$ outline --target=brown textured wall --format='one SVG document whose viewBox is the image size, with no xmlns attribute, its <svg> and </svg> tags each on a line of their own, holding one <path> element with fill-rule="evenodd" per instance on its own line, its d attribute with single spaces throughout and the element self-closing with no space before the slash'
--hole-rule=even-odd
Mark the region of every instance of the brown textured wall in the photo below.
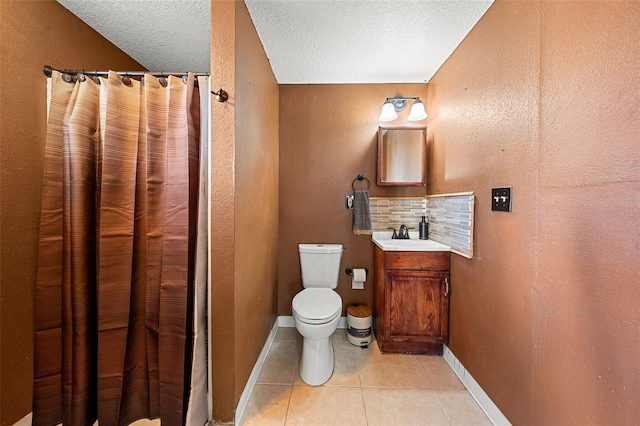
<svg viewBox="0 0 640 426">
<path fill-rule="evenodd" d="M 141 66 L 53 0 L 23 1 L 1 0 L 0 5 L 0 116 L 0 155 L 1 169 L 0 198 L 1 260 L 0 335 L 1 380 L 0 425 L 10 425 L 31 412 L 33 368 L 33 303 L 36 274 L 37 247 L 46 125 L 46 80 L 41 67 L 46 64 L 60 68 L 144 70 Z"/>
<path fill-rule="evenodd" d="M 640 420 L 640 343 L 639 320 L 640 228 L 639 91 L 640 37 L 636 27 L 640 19 L 640 2 L 516 2 L 497 0 L 429 84 L 429 144 L 432 149 L 428 193 L 476 191 L 475 259 L 452 258 L 452 284 L 450 348 L 513 424 L 638 424 Z M 513 185 L 513 213 L 490 212 L 490 187 Z"/>
<path fill-rule="evenodd" d="M 223 88 L 229 95 L 229 100 L 224 103 L 217 102 L 212 97 L 211 106 L 211 218 L 211 243 L 209 248 L 211 277 L 211 335 L 213 383 L 211 389 L 213 397 L 213 419 L 221 421 L 230 421 L 233 417 L 235 386 L 235 315 L 235 231 L 235 171 L 234 158 L 235 154 L 236 92 L 235 66 L 236 62 L 236 10 L 237 2 L 211 1 L 211 89 L 216 90 Z"/>
<path fill-rule="evenodd" d="M 222 88 L 229 94 L 229 101 L 220 104 L 212 96 L 211 121 L 211 218 L 210 271 L 212 296 L 210 301 L 212 316 L 211 321 L 213 418 L 220 421 L 229 421 L 233 419 L 235 387 L 235 317 L 234 313 L 235 283 L 235 220 L 234 216 L 235 190 L 234 174 L 235 142 L 236 68 L 236 2 L 220 1 L 211 0 L 211 84 L 213 91 Z"/>
<path fill-rule="evenodd" d="M 236 79 L 236 144 L 235 217 L 236 252 L 235 283 L 236 385 L 235 402 L 237 403 L 266 340 L 276 319 L 277 303 L 278 191 L 279 138 L 278 120 L 279 89 L 270 65 L 244 3 L 240 2 L 237 10 Z"/>
<path fill-rule="evenodd" d="M 539 167 L 538 250 L 537 268 L 539 272 L 534 293 L 534 342 L 536 349 L 533 383 L 534 423 L 640 424 L 640 49 L 640 1 L 561 2 L 542 1 Z"/>
<path fill-rule="evenodd" d="M 212 292 L 213 396 L 214 420 L 221 422 L 233 421 L 235 409 L 253 367 L 275 321 L 277 289 L 278 179 L 278 86 L 247 10 L 243 2 L 212 1 L 211 56 L 211 76 L 213 88 L 223 87 L 229 94 L 229 101 L 225 103 L 212 102 L 212 235 L 211 256 Z"/>
<path fill-rule="evenodd" d="M 353 193 L 352 180 L 362 172 L 371 182 L 370 196 L 425 196 L 425 187 L 376 187 L 377 138 L 378 118 L 384 98 L 397 95 L 418 96 L 425 101 L 427 89 L 426 84 L 354 84 L 349 85 L 280 85 L 280 226 L 278 268 L 278 315 L 291 315 L 291 300 L 302 288 L 297 247 L 298 243 L 339 243 L 346 247 L 342 260 L 337 292 L 342 296 L 344 311 L 350 303 L 372 304 L 372 283 L 365 283 L 365 290 L 352 290 L 350 277 L 343 272 L 346 267 L 364 267 L 373 270 L 373 249 L 370 236 L 352 234 L 353 213 L 344 209 L 344 196 Z M 407 124 L 408 107 L 393 124 L 398 125 Z M 423 121 L 415 125 L 424 125 Z"/>
</svg>

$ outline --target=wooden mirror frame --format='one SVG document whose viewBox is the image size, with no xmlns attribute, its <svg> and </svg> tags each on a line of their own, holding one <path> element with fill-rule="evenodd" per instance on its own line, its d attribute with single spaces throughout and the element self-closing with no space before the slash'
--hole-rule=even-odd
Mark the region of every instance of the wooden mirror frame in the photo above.
<svg viewBox="0 0 640 426">
<path fill-rule="evenodd" d="M 382 186 L 426 186 L 426 127 L 397 126 L 393 127 L 379 126 L 378 131 L 377 171 L 377 185 Z M 385 161 L 384 156 L 385 152 L 384 147 L 384 136 L 387 131 L 391 131 L 394 130 L 410 130 L 418 132 L 421 132 L 421 155 L 415 157 L 416 162 L 419 158 L 420 164 L 420 180 L 411 181 L 397 180 L 396 181 L 386 180 L 387 173 L 385 169 Z"/>
</svg>

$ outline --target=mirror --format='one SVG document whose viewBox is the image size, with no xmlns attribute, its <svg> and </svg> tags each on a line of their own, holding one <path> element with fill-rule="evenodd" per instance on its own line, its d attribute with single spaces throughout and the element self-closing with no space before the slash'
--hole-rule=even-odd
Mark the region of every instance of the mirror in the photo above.
<svg viewBox="0 0 640 426">
<path fill-rule="evenodd" d="M 377 184 L 381 186 L 426 186 L 426 127 L 378 127 L 378 149 Z"/>
</svg>

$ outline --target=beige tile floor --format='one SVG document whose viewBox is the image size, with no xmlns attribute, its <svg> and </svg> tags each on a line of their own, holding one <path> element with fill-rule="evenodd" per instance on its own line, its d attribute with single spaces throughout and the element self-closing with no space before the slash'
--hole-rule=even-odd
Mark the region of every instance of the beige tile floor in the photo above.
<svg viewBox="0 0 640 426">
<path fill-rule="evenodd" d="M 354 346 L 347 341 L 344 328 L 337 330 L 332 337 L 335 356 L 335 366 L 333 375 L 327 383 L 318 387 L 307 386 L 301 379 L 298 372 L 302 340 L 295 328 L 280 328 L 265 361 L 240 423 L 244 426 L 297 425 L 319 426 L 328 425 L 394 425 L 491 425 L 490 421 L 446 363 L 442 357 L 426 356 L 381 354 L 375 342 L 365 349 Z"/>
</svg>

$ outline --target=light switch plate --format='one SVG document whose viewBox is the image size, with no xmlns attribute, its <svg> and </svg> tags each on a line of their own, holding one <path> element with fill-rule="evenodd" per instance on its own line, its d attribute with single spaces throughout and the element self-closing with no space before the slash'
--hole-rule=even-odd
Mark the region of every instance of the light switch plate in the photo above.
<svg viewBox="0 0 640 426">
<path fill-rule="evenodd" d="M 345 209 L 349 210 L 353 210 L 354 208 L 354 195 L 346 195 L 345 198 Z"/>
<path fill-rule="evenodd" d="M 512 194 L 512 187 L 502 187 L 500 188 L 492 188 L 492 211 L 496 211 L 511 212 L 512 204 L 511 206 Z"/>
</svg>

